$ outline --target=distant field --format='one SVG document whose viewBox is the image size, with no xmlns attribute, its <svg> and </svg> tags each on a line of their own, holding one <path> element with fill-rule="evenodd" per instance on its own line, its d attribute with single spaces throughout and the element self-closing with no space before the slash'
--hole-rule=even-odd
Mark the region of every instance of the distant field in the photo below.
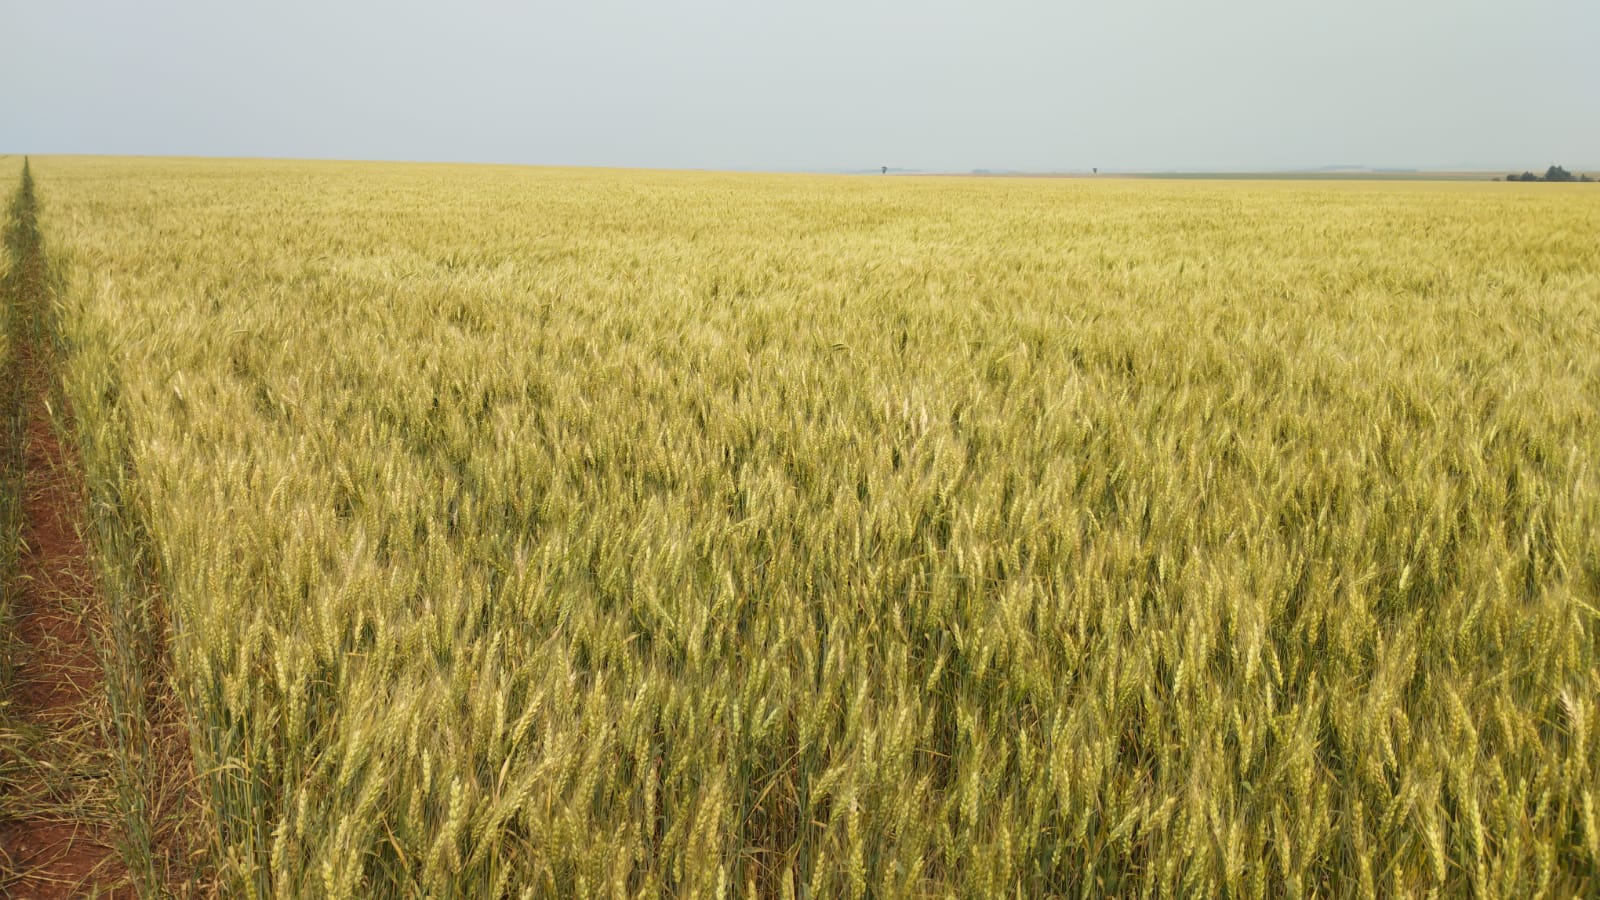
<svg viewBox="0 0 1600 900">
<path fill-rule="evenodd" d="M 45 245 L 59 274 L 66 385 L 104 527 L 102 572 L 148 574 L 163 601 L 171 674 L 192 730 L 209 859 L 229 896 L 635 896 L 1370 895 L 1594 896 L 1600 881 L 1600 193 L 1578 185 L 804 177 L 367 164 L 35 158 Z"/>
<path fill-rule="evenodd" d="M 1492 182 L 1496 179 L 1503 179 L 1512 172 L 1488 171 L 1377 170 L 1330 170 L 1325 171 L 1283 172 L 1189 173 L 1153 173 L 1136 176 L 1145 178 L 1174 179 L 1269 181 L 1437 181 Z"/>
<path fill-rule="evenodd" d="M 1025 178 L 1091 179 L 1098 180 L 1127 179 L 1225 181 L 1325 181 L 1348 182 L 1381 181 L 1430 182 L 1434 181 L 1493 182 L 1514 173 L 1507 171 L 1398 170 L 1331 170 L 1236 172 L 1082 172 L 1020 172 L 977 170 L 969 172 L 929 173 L 890 173 L 891 175 L 920 174 L 950 177 Z"/>
</svg>

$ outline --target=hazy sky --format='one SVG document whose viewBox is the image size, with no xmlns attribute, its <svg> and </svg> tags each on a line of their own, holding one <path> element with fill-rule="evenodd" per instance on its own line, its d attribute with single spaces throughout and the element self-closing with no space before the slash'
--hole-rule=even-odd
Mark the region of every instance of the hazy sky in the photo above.
<svg viewBox="0 0 1600 900">
<path fill-rule="evenodd" d="M 1098 0 L 1092 3 L 911 0 L 809 0 L 805 2 L 577 0 L 561 3 L 260 2 L 0 0 L 0 152 L 60 152 L 456 160 L 620 166 L 855 170 L 883 165 L 932 169 L 1254 169 L 1351 164 L 1424 167 L 1600 168 L 1600 3 L 1595 0 L 1319 0 Z"/>
</svg>

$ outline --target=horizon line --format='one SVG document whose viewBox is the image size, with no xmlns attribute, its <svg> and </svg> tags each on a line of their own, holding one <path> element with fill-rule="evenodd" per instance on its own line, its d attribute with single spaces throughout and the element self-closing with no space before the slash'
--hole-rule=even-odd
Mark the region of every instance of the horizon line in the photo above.
<svg viewBox="0 0 1600 900">
<path fill-rule="evenodd" d="M 1540 173 L 1550 166 L 1561 166 L 1574 174 L 1600 173 L 1600 164 L 1570 166 L 1557 162 L 1544 167 L 1467 165 L 1439 166 L 1353 165 L 1226 167 L 1173 166 L 1169 167 L 1068 167 L 1024 168 L 997 166 L 916 167 L 912 166 L 772 166 L 756 164 L 716 166 L 542 162 L 501 160 L 348 156 L 57 151 L 30 152 L 4 151 L 0 156 L 77 157 L 101 158 L 223 160 L 483 166 L 673 172 L 719 172 L 753 174 L 892 175 L 952 175 L 1057 177 L 1082 176 L 1199 176 L 1328 175 L 1361 176 L 1450 175 L 1494 175 Z"/>
</svg>

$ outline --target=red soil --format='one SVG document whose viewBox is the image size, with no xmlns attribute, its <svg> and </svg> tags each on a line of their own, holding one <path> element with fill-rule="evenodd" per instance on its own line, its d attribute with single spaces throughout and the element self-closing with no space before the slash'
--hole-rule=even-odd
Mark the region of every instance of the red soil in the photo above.
<svg viewBox="0 0 1600 900">
<path fill-rule="evenodd" d="M 97 720 L 104 715 L 102 673 L 94 651 L 89 621 L 99 603 L 81 530 L 85 507 L 79 468 L 52 428 L 46 403 L 48 375 L 30 346 L 17 347 L 26 381 L 26 432 L 24 456 L 22 546 L 18 576 L 12 584 L 16 637 L 21 645 L 10 709 L 14 718 L 45 733 L 71 732 L 98 746 L 105 742 Z M 65 813 L 0 823 L 0 893 L 15 898 L 135 897 L 113 843 L 113 830 L 95 823 L 75 821 Z"/>
</svg>

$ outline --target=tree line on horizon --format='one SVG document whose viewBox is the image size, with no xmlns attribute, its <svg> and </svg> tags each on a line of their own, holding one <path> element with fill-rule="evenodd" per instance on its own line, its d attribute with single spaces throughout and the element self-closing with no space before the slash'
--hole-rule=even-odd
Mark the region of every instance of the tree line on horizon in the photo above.
<svg viewBox="0 0 1600 900">
<path fill-rule="evenodd" d="M 1526 171 L 1520 175 L 1512 174 L 1505 177 L 1506 182 L 1593 182 L 1592 178 L 1587 174 L 1576 176 L 1559 165 L 1552 165 L 1547 169 L 1546 173 L 1542 176 Z M 1502 180 L 1496 177 L 1496 181 Z"/>
</svg>

